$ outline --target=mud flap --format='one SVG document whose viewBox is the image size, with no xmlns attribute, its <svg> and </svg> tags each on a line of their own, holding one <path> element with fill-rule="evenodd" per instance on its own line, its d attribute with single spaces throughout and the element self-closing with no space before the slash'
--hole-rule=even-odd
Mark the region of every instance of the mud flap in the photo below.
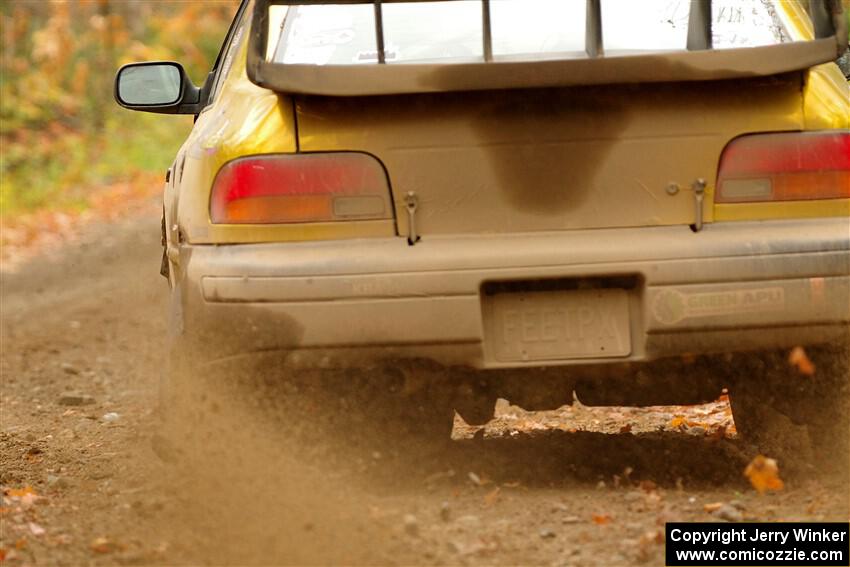
<svg viewBox="0 0 850 567">
<path fill-rule="evenodd" d="M 160 270 L 160 274 L 168 280 L 169 278 L 169 261 L 166 253 L 166 249 L 164 247 L 163 249 Z"/>
<path fill-rule="evenodd" d="M 160 274 L 168 280 L 170 275 L 169 270 L 169 261 L 167 255 L 167 241 L 166 237 L 165 214 L 165 209 L 163 209 L 161 220 L 161 243 L 163 247 L 160 270 Z"/>
</svg>

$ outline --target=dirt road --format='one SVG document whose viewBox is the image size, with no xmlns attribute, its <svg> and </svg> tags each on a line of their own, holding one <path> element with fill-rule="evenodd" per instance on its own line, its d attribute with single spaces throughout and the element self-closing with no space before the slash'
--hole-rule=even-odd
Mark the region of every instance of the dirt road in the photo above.
<svg viewBox="0 0 850 567">
<path fill-rule="evenodd" d="M 296 447 L 264 400 L 219 400 L 211 413 L 187 411 L 180 447 L 167 443 L 159 433 L 156 388 L 165 366 L 167 284 L 159 275 L 159 223 L 154 208 L 150 215 L 92 228 L 78 243 L 35 259 L 2 279 L 2 413 L 0 427 L 0 481 L 4 490 L 0 552 L 8 565 L 215 564 L 303 564 L 307 563 L 422 564 L 662 565 L 664 522 L 676 520 L 848 520 L 850 485 L 843 463 L 781 463 L 787 488 L 779 493 L 759 496 L 741 474 L 754 452 L 736 438 L 726 402 L 691 408 L 597 409 L 579 406 L 533 415 L 501 403 L 498 419 L 481 433 L 457 421 L 452 445 L 439 453 L 409 454 L 392 447 L 345 448 L 333 443 Z"/>
</svg>

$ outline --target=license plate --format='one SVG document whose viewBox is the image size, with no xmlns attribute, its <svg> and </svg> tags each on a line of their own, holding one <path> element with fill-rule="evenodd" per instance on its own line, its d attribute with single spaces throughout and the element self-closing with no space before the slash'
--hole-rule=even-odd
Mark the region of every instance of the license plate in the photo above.
<svg viewBox="0 0 850 567">
<path fill-rule="evenodd" d="M 529 361 L 627 356 L 631 351 L 628 300 L 627 290 L 619 289 L 601 289 L 597 290 L 571 290 L 497 293 L 483 298 L 486 347 L 498 361 Z"/>
</svg>

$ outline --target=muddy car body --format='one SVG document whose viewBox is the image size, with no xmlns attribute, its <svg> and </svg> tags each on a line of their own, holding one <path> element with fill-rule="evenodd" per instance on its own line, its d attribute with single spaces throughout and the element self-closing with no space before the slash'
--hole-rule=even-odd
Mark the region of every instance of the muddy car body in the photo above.
<svg viewBox="0 0 850 567">
<path fill-rule="evenodd" d="M 498 14 L 495 1 L 481 33 L 480 3 L 426 3 L 385 5 L 377 40 L 373 5 L 269 6 L 267 2 L 243 3 L 208 82 L 195 91 L 181 73 L 181 101 L 147 107 L 116 96 L 131 109 L 197 113 L 197 122 L 170 170 L 164 198 L 164 271 L 171 285 L 173 349 L 197 364 L 237 367 L 262 360 L 271 368 L 297 371 L 376 368 L 402 378 L 404 393 L 442 391 L 426 414 L 445 418 L 454 407 L 470 422 L 487 421 L 497 395 L 533 409 L 559 406 L 577 397 L 587 404 L 685 402 L 715 399 L 723 387 L 736 387 L 719 366 L 744 364 L 755 382 L 773 364 L 732 355 L 846 341 L 850 299 L 850 88 L 835 63 L 837 37 L 814 29 L 801 4 L 752 2 L 738 22 L 723 1 L 681 10 L 675 39 L 627 33 L 628 23 L 605 25 L 621 16 L 592 1 L 582 5 L 579 47 L 499 35 L 519 12 Z M 405 27 L 410 20 L 445 33 L 422 37 Z M 840 11 L 839 3 L 814 2 L 814 10 Z M 651 38 L 635 47 L 627 42 L 636 36 Z M 784 389 L 781 378 L 766 391 Z"/>
</svg>

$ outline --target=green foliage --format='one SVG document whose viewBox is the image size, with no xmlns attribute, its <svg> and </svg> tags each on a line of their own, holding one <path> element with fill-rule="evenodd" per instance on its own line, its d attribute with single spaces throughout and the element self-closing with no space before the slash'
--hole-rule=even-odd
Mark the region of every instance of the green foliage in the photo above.
<svg viewBox="0 0 850 567">
<path fill-rule="evenodd" d="M 0 3 L 2 50 L 0 64 L 0 211 L 4 216 L 43 207 L 85 207 L 88 192 L 96 185 L 128 179 L 140 171 L 164 171 L 191 127 L 191 118 L 135 113 L 119 108 L 112 98 L 114 73 L 121 64 L 133 61 L 162 59 L 180 61 L 197 84 L 207 76 L 238 3 L 234 0 L 157 1 L 131 2 L 120 0 L 42 2 L 14 1 Z"/>
</svg>

